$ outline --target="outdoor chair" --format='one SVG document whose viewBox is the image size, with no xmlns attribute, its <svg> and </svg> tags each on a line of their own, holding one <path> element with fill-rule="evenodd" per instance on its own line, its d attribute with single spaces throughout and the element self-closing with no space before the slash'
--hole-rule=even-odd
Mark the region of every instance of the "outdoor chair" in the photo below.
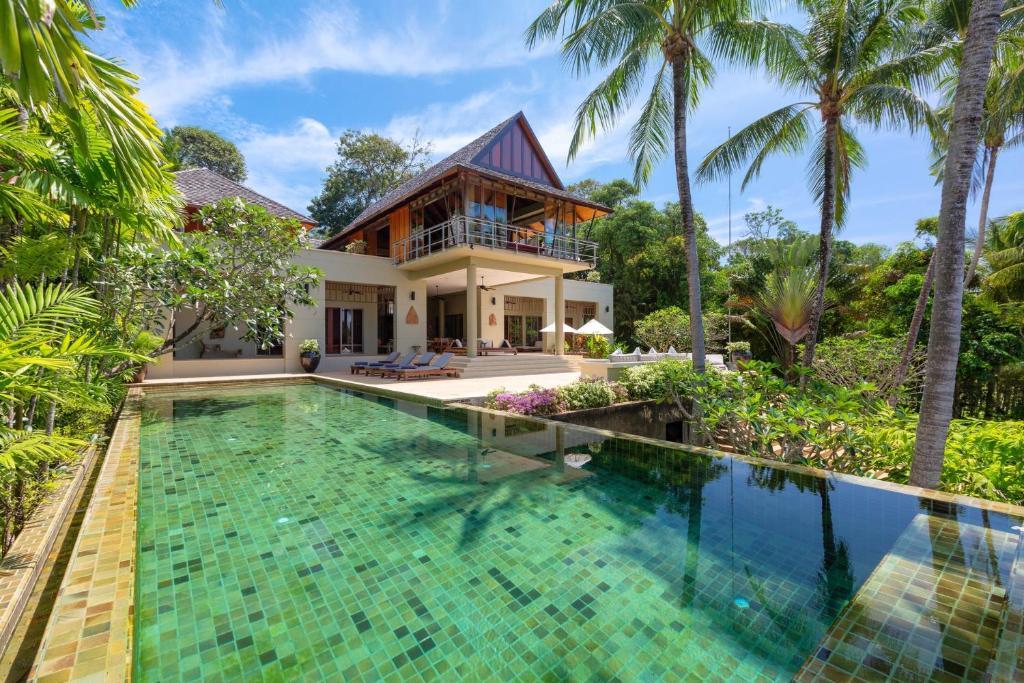
<svg viewBox="0 0 1024 683">
<path fill-rule="evenodd" d="M 416 359 L 413 365 L 418 366 L 425 366 L 430 364 L 437 354 L 434 352 L 426 352 Z"/>
<path fill-rule="evenodd" d="M 378 375 L 385 376 L 389 370 L 393 370 L 400 367 L 411 366 L 418 353 L 415 351 L 410 351 L 398 361 L 394 363 L 385 363 L 378 366 L 367 367 L 365 371 L 367 376 Z"/>
<path fill-rule="evenodd" d="M 380 361 L 356 361 L 350 368 L 350 374 L 360 374 L 360 372 L 364 371 L 369 367 L 380 367 L 383 365 L 396 362 L 400 356 L 400 352 L 394 351 Z"/>
<path fill-rule="evenodd" d="M 459 372 L 457 369 L 446 367 L 454 356 L 451 352 L 439 355 L 433 362 L 426 366 L 407 365 L 400 368 L 387 370 L 385 376 L 394 376 L 399 381 L 408 379 L 445 376 L 454 377 L 458 377 Z"/>
</svg>

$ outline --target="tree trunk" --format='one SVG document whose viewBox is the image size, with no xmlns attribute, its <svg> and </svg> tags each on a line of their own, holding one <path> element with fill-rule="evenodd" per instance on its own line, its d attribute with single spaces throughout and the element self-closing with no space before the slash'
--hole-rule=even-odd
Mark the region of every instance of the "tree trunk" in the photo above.
<svg viewBox="0 0 1024 683">
<path fill-rule="evenodd" d="M 838 138 L 838 120 L 831 116 L 825 120 L 825 148 L 823 156 L 823 170 L 824 180 L 821 204 L 821 217 L 818 256 L 818 278 L 809 321 L 809 329 L 806 339 L 802 363 L 807 368 L 812 368 L 820 325 L 824 310 L 825 300 L 825 291 L 828 278 L 832 244 L 832 236 L 835 219 L 836 187 L 836 149 Z M 801 386 L 806 386 L 807 374 L 801 376 Z"/>
<path fill-rule="evenodd" d="M 688 170 L 686 139 L 687 93 L 688 89 L 686 66 L 689 55 L 676 51 L 671 60 L 673 80 L 674 154 L 677 184 L 682 218 L 692 347 L 692 361 L 694 370 L 702 374 L 705 369 L 705 343 L 702 314 L 700 275 L 692 199 Z"/>
<path fill-rule="evenodd" d="M 894 374 L 891 392 L 888 400 L 889 406 L 895 406 L 897 401 L 897 393 L 905 381 L 907 376 L 914 349 L 916 346 L 932 286 L 934 279 L 936 255 L 937 249 L 933 249 L 925 275 L 909 328 L 899 363 Z"/>
<path fill-rule="evenodd" d="M 980 207 L 979 221 L 975 246 L 968 269 L 964 279 L 964 285 L 968 286 L 973 279 L 984 247 L 985 234 L 991 190 L 994 178 L 995 168 L 1000 147 L 987 148 L 988 160 L 984 187 Z"/>
<path fill-rule="evenodd" d="M 971 174 L 977 151 L 984 93 L 991 66 L 994 42 L 998 31 L 1002 0 L 973 0 L 954 102 L 953 116 L 942 190 L 936 253 L 935 290 L 930 327 L 926 373 L 910 479 L 912 485 L 933 488 L 940 484 L 946 440 L 953 407 L 961 328 L 964 263 L 964 241 L 966 209 Z"/>
</svg>

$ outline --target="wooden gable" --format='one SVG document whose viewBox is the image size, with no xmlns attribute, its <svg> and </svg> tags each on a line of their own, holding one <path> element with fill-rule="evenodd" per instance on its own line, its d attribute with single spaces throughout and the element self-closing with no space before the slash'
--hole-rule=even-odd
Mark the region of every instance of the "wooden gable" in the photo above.
<svg viewBox="0 0 1024 683">
<path fill-rule="evenodd" d="M 473 159 L 473 163 L 482 167 L 558 188 L 561 184 L 534 135 L 522 117 L 517 117 L 503 130 Z"/>
</svg>

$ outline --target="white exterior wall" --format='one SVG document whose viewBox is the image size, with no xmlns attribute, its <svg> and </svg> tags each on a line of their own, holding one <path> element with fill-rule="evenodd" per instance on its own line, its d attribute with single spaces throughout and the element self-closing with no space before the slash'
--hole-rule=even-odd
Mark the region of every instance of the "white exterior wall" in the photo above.
<svg viewBox="0 0 1024 683">
<path fill-rule="evenodd" d="M 168 353 L 149 366 L 148 377 L 154 379 L 301 372 L 298 347 L 304 339 L 317 338 L 322 349 L 326 349 L 325 328 L 325 282 L 330 281 L 395 287 L 395 349 L 405 353 L 415 346 L 425 348 L 428 315 L 427 306 L 428 291 L 424 281 L 410 278 L 407 273 L 394 267 L 388 258 L 309 248 L 295 257 L 295 263 L 319 268 L 324 275 L 312 296 L 319 304 L 312 307 L 296 307 L 292 321 L 286 326 L 283 357 L 252 357 L 256 346 L 237 340 L 238 333 L 229 327 L 223 340 L 207 341 L 221 344 L 222 350 L 242 349 L 247 358 L 198 358 L 198 346 L 179 352 L 177 360 Z M 504 295 L 540 298 L 545 300 L 544 326 L 554 321 L 554 280 L 548 276 L 480 291 L 480 336 L 498 345 L 504 336 Z M 567 279 L 564 284 L 566 300 L 594 302 L 598 321 L 611 328 L 614 320 L 613 289 L 611 285 Z M 327 372 L 344 370 L 354 361 L 368 356 L 376 357 L 376 304 L 364 304 L 364 355 L 345 354 L 323 357 L 318 370 Z M 448 314 L 465 313 L 465 294 L 453 294 L 446 297 Z M 417 321 L 411 324 L 406 322 L 410 309 L 416 312 Z M 552 346 L 554 335 L 545 335 L 545 348 Z M 489 325 L 491 313 L 495 315 L 496 325 Z M 361 304 L 345 304 L 357 309 Z"/>
<path fill-rule="evenodd" d="M 324 273 L 320 283 L 312 295 L 319 305 L 312 307 L 295 307 L 293 320 L 286 325 L 283 356 L 274 358 L 223 358 L 197 359 L 198 352 L 187 351 L 193 359 L 183 359 L 180 351 L 177 360 L 169 353 L 150 365 L 147 377 L 152 379 L 294 372 L 302 372 L 299 357 L 299 346 L 304 339 L 316 338 L 325 349 L 325 281 L 332 281 L 395 287 L 395 349 L 404 352 L 415 346 L 425 347 L 426 341 L 426 288 L 423 282 L 410 279 L 405 272 L 394 268 L 389 258 L 305 248 L 293 260 L 299 264 L 318 268 Z M 364 340 L 371 348 L 364 347 L 367 355 L 376 357 L 376 304 L 366 304 L 364 316 Z M 323 356 L 319 369 L 325 371 L 343 370 L 362 355 Z M 410 308 L 416 311 L 417 323 L 406 323 Z M 247 354 L 255 353 L 255 345 L 240 343 Z M 229 327 L 224 339 L 210 343 L 226 342 L 232 331 Z M 235 348 L 222 343 L 222 349 Z M 345 304 L 357 308 L 360 304 Z"/>
</svg>

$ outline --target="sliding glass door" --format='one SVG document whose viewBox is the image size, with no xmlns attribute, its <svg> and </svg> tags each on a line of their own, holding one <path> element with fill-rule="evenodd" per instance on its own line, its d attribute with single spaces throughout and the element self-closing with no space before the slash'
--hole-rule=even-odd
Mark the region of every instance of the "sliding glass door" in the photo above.
<svg viewBox="0 0 1024 683">
<path fill-rule="evenodd" d="M 355 353 L 363 353 L 363 309 L 355 309 L 328 307 L 326 309 L 325 324 L 326 354 Z"/>
</svg>

